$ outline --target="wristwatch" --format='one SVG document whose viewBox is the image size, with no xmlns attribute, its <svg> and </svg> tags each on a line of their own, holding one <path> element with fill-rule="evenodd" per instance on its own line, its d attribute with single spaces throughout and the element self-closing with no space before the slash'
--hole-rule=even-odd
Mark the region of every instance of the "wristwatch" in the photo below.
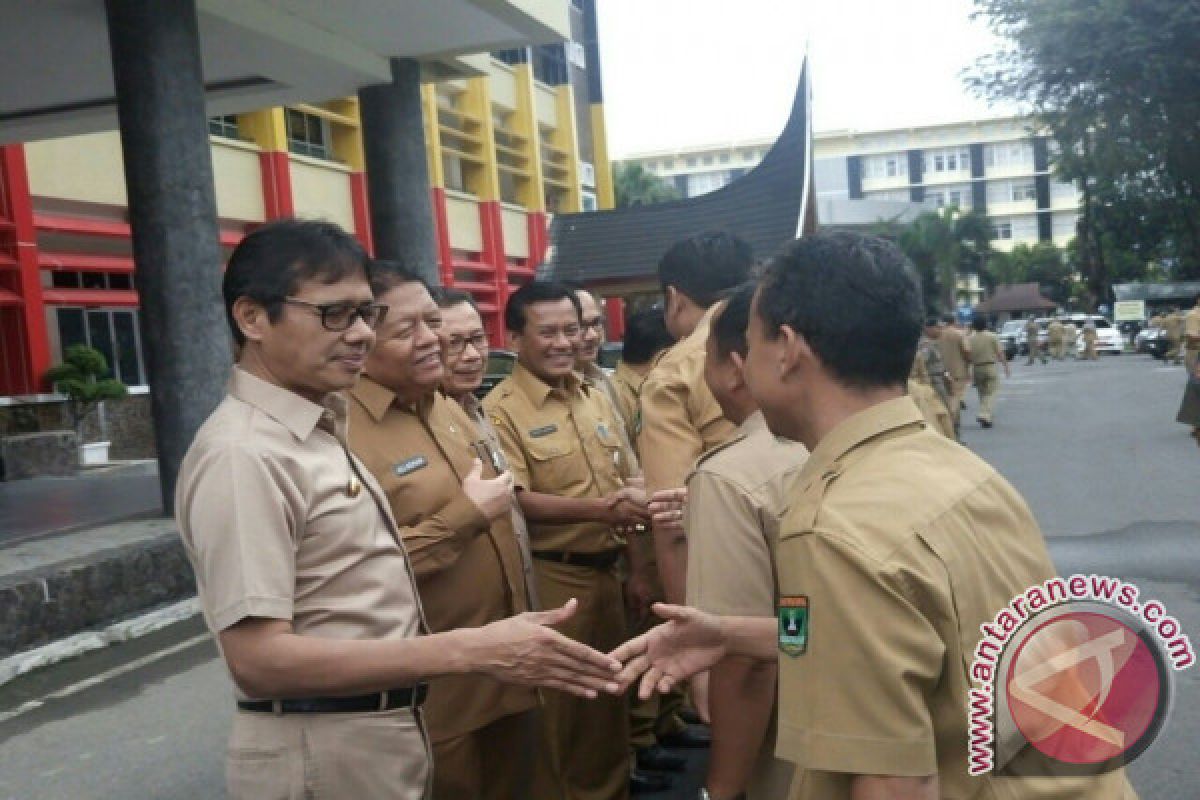
<svg viewBox="0 0 1200 800">
<path fill-rule="evenodd" d="M 697 800 L 720 800 L 717 798 L 713 797 L 705 787 L 701 787 L 698 792 Z M 746 800 L 746 795 L 744 791 L 735 796 L 727 799 L 730 800 Z"/>
</svg>

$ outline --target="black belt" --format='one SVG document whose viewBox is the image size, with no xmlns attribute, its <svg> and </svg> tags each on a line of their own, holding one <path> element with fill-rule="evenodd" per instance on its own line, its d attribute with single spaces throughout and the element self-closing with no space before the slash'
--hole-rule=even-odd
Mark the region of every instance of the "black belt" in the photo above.
<svg viewBox="0 0 1200 800">
<path fill-rule="evenodd" d="M 568 552 L 560 551 L 533 551 L 532 555 L 535 559 L 575 566 L 587 567 L 600 570 L 607 569 L 616 564 L 620 555 L 620 549 L 593 553 Z"/>
<path fill-rule="evenodd" d="M 993 365 L 997 362 L 992 361 L 990 362 L 981 362 L 973 364 L 973 366 L 980 366 Z"/>
<path fill-rule="evenodd" d="M 335 713 L 385 711 L 408 707 L 417 708 L 425 702 L 428 686 L 422 682 L 415 687 L 398 688 L 366 695 L 342 697 L 304 698 L 273 700 L 237 701 L 237 708 L 245 711 L 274 713 Z"/>
</svg>

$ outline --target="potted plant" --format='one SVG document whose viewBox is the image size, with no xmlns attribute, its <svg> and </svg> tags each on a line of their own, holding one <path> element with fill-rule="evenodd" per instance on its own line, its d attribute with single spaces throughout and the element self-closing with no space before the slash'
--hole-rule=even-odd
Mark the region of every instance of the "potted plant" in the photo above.
<svg viewBox="0 0 1200 800">
<path fill-rule="evenodd" d="M 56 391 L 66 395 L 68 399 L 68 409 L 80 452 L 80 463 L 84 466 L 107 463 L 110 441 L 84 443 L 84 425 L 87 418 L 98 409 L 104 400 L 124 397 L 127 393 L 127 388 L 120 380 L 110 377 L 107 361 L 101 352 L 85 345 L 74 345 L 67 348 L 63 362 L 47 371 L 44 378 L 53 385 Z"/>
</svg>

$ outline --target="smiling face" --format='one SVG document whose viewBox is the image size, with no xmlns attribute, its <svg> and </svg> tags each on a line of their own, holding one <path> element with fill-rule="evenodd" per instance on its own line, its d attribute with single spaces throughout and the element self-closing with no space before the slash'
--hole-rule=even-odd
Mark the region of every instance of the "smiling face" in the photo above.
<svg viewBox="0 0 1200 800">
<path fill-rule="evenodd" d="M 358 316 L 345 331 L 328 331 L 322 324 L 320 314 L 307 305 L 283 303 L 276 321 L 271 321 L 264 306 L 244 296 L 234 304 L 233 313 L 246 340 L 241 361 L 265 379 L 318 403 L 328 393 L 348 389 L 358 381 L 376 337 L 371 328 Z M 313 280 L 299 282 L 288 297 L 313 305 L 348 304 L 356 306 L 372 302 L 372 295 L 365 273 L 330 283 Z"/>
<path fill-rule="evenodd" d="M 373 379 L 394 392 L 402 401 L 411 402 L 437 389 L 444 373 L 439 336 L 441 312 L 423 284 L 412 281 L 396 285 L 381 294 L 376 300 L 389 306 L 389 311 L 377 330 L 378 342 L 367 361 L 366 372 Z"/>
<path fill-rule="evenodd" d="M 565 297 L 558 300 L 532 303 L 524 309 L 524 329 L 513 336 L 519 362 L 545 383 L 555 385 L 572 372 L 575 362 L 577 344 L 580 334 L 579 316 L 572 301 Z"/>
<path fill-rule="evenodd" d="M 591 293 L 584 290 L 579 290 L 575 292 L 581 306 L 581 321 L 579 343 L 577 354 L 577 362 L 581 368 L 586 365 L 596 363 L 601 345 L 605 342 L 604 329 L 604 315 L 602 310 Z"/>
<path fill-rule="evenodd" d="M 447 394 L 457 398 L 473 391 L 482 384 L 486 366 L 488 346 L 486 334 L 480 314 L 468 303 L 464 302 L 442 309 L 442 325 L 439 332 L 442 348 L 442 355 L 445 371 L 442 384 Z"/>
</svg>

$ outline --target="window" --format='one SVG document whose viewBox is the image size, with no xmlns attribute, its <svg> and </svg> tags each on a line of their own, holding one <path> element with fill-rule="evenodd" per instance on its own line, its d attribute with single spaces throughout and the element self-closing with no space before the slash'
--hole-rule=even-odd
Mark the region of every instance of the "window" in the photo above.
<svg viewBox="0 0 1200 800">
<path fill-rule="evenodd" d="M 1012 223 L 1008 221 L 997 221 L 992 224 L 992 230 L 994 238 L 1000 240 L 1011 240 L 1013 237 Z"/>
<path fill-rule="evenodd" d="M 443 173 L 446 188 L 458 191 L 468 191 L 465 183 L 463 166 L 461 158 L 453 155 L 443 154 Z"/>
<path fill-rule="evenodd" d="M 928 201 L 932 202 L 936 207 L 941 208 L 946 204 L 946 197 L 945 193 L 938 191 L 926 191 L 925 198 Z"/>
<path fill-rule="evenodd" d="M 581 192 L 581 206 L 583 211 L 595 211 L 598 207 L 596 195 L 593 193 L 584 191 L 586 192 Z"/>
<path fill-rule="evenodd" d="M 675 164 L 674 159 L 666 159 L 663 163 L 663 168 L 669 170 L 674 168 Z"/>
<path fill-rule="evenodd" d="M 1009 169 L 1018 168 L 1033 168 L 1033 150 L 1032 143 L 1028 141 L 1013 141 L 984 145 L 984 166 L 989 169 L 1005 168 Z"/>
<path fill-rule="evenodd" d="M 1011 193 L 1011 202 L 1021 202 L 1029 200 L 1036 200 L 1036 185 L 1032 182 L 1021 182 L 1012 184 Z"/>
<path fill-rule="evenodd" d="M 718 158 L 720 164 L 728 164 L 730 161 L 730 157 L 729 153 L 725 152 L 718 155 L 720 156 Z"/>
<path fill-rule="evenodd" d="M 728 173 L 723 171 L 693 174 L 688 178 L 687 197 L 693 197 L 719 189 L 728 183 Z"/>
<path fill-rule="evenodd" d="M 867 179 L 877 179 L 901 177 L 907 176 L 907 158 L 902 154 L 890 154 L 886 155 L 870 156 L 863 159 L 863 177 Z"/>
<path fill-rule="evenodd" d="M 315 115 L 288 108 L 285 116 L 289 151 L 296 154 L 324 159 L 331 159 L 331 140 L 328 121 Z"/>
<path fill-rule="evenodd" d="M 239 138 L 239 132 L 238 119 L 236 115 L 224 115 L 222 116 L 212 117 L 208 119 L 208 129 L 210 134 L 227 138 L 235 139 Z"/>
<path fill-rule="evenodd" d="M 492 53 L 493 57 L 506 64 L 513 65 L 517 65 L 527 63 L 529 59 L 527 48 L 519 48 L 500 51 Z"/>
<path fill-rule="evenodd" d="M 711 166 L 713 163 L 713 159 L 712 155 L 705 155 L 702 160 L 702 163 L 706 166 Z"/>
<path fill-rule="evenodd" d="M 535 79 L 550 86 L 562 85 L 568 83 L 568 65 L 563 44 L 541 45 L 534 49 L 533 71 Z"/>
<path fill-rule="evenodd" d="M 694 157 L 688 157 L 686 160 L 686 165 L 689 167 L 693 167 L 697 166 L 697 159 Z"/>
<path fill-rule="evenodd" d="M 54 288 L 80 289 L 123 290 L 133 289 L 132 275 L 124 273 L 111 273 L 88 271 L 54 271 L 50 273 L 50 285 Z"/>
<path fill-rule="evenodd" d="M 131 309 L 87 309 L 63 307 L 56 310 L 60 346 L 64 352 L 68 347 L 78 344 L 85 344 L 98 350 L 105 356 L 114 377 L 131 386 L 138 386 L 147 384 L 138 325 L 138 311 Z"/>
<path fill-rule="evenodd" d="M 741 154 L 743 161 L 752 161 L 756 160 L 756 155 L 755 151 L 751 150 L 743 150 Z"/>
<path fill-rule="evenodd" d="M 970 161 L 969 148 L 951 148 L 950 149 L 930 150 L 924 154 L 923 162 L 925 171 L 935 173 L 968 171 L 970 167 Z"/>
</svg>

